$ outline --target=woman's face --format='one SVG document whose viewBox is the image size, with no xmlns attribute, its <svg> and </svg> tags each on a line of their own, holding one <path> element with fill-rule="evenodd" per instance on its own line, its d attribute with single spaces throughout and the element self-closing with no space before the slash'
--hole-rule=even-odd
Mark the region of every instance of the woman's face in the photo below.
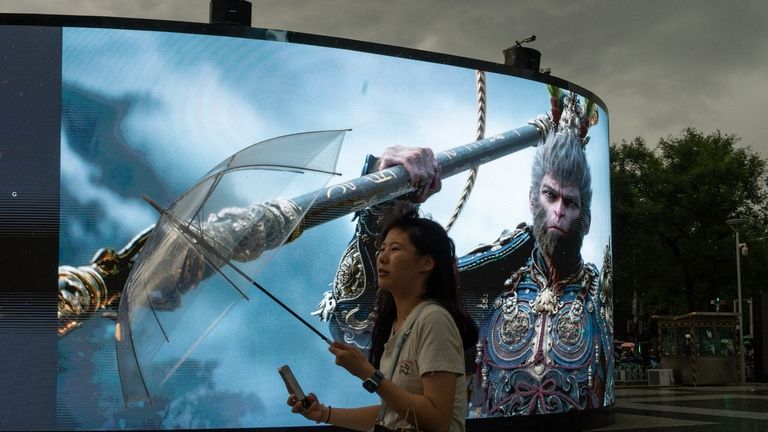
<svg viewBox="0 0 768 432">
<path fill-rule="evenodd" d="M 423 289 L 427 278 L 434 267 L 433 257 L 420 255 L 410 240 L 407 232 L 397 228 L 393 228 L 387 234 L 377 253 L 377 271 L 379 287 L 392 293 L 409 291 L 415 288 Z"/>
</svg>

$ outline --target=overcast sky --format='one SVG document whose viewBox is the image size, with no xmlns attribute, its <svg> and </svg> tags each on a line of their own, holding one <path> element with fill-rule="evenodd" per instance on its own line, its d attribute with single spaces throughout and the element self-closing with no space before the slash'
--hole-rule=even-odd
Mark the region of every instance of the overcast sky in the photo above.
<svg viewBox="0 0 768 432">
<path fill-rule="evenodd" d="M 542 52 L 541 67 L 552 69 L 552 74 L 591 90 L 605 102 L 609 110 L 611 140 L 615 142 L 642 136 L 653 144 L 661 137 L 680 134 L 682 128 L 692 126 L 707 134 L 715 130 L 742 136 L 741 145 L 749 146 L 768 158 L 768 120 L 763 106 L 768 100 L 768 4 L 763 0 L 720 1 L 596 0 L 571 2 L 550 0 L 494 0 L 473 2 L 453 0 L 305 0 L 254 0 L 253 26 L 298 31 L 409 47 L 502 63 L 502 51 L 524 37 L 535 34 L 538 39 L 530 46 Z M 0 12 L 94 15 L 200 22 L 208 22 L 209 0 L 0 0 Z"/>
</svg>

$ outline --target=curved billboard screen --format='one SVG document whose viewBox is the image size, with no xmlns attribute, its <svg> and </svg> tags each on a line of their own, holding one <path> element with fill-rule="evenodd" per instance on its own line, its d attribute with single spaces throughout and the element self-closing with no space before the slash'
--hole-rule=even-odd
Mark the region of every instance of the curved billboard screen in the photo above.
<svg viewBox="0 0 768 432">
<path fill-rule="evenodd" d="M 368 349 L 374 316 L 377 213 L 390 200 L 414 200 L 413 188 L 396 168 L 376 172 L 376 158 L 392 146 L 431 148 L 443 170 L 442 188 L 420 205 L 420 211 L 445 226 L 456 245 L 462 304 L 481 330 L 478 342 L 465 352 L 469 429 L 476 418 L 542 415 L 610 408 L 614 401 L 611 280 L 611 223 L 608 116 L 603 103 L 588 91 L 556 78 L 494 64 L 410 50 L 284 32 L 199 25 L 180 26 L 132 20 L 103 22 L 53 19 L 42 25 L 2 25 L 6 43 L 4 110 L 3 131 L 6 185 L 3 200 L 18 210 L 1 220 L 10 251 L 7 271 L 27 285 L 3 296 L 7 340 L 18 346 L 36 338 L 43 360 L 40 390 L 56 392 L 42 421 L 61 429 L 263 428 L 315 425 L 286 406 L 287 393 L 277 368 L 289 364 L 301 387 L 335 408 L 378 404 L 378 395 L 364 391 L 358 378 L 336 365 L 327 347 L 330 339 Z M 40 331 L 25 329 L 25 289 L 49 300 L 55 289 L 59 300 L 36 306 L 47 324 Z M 34 273 L 23 245 L 29 238 L 42 241 Z M 31 352 L 13 350 L 11 364 L 23 364 Z M 12 415 L 6 427 L 24 424 Z"/>
</svg>

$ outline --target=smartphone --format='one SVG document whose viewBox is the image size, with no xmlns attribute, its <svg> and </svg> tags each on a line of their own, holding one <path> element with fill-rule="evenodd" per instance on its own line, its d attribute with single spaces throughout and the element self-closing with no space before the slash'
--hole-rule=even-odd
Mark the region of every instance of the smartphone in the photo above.
<svg viewBox="0 0 768 432">
<path fill-rule="evenodd" d="M 288 365 L 284 365 L 278 369 L 278 371 L 284 382 L 289 393 L 294 394 L 297 398 L 302 404 L 305 408 L 309 406 L 309 402 L 294 375 Z"/>
</svg>

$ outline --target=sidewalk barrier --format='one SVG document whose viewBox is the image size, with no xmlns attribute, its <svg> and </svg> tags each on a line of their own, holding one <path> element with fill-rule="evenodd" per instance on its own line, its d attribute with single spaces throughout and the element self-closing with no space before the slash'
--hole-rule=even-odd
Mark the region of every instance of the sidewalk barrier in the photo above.
<svg viewBox="0 0 768 432">
<path fill-rule="evenodd" d="M 636 363 L 620 363 L 615 366 L 614 373 L 614 379 L 616 384 L 630 384 L 647 383 L 648 381 L 646 370 L 644 367 Z"/>
</svg>

